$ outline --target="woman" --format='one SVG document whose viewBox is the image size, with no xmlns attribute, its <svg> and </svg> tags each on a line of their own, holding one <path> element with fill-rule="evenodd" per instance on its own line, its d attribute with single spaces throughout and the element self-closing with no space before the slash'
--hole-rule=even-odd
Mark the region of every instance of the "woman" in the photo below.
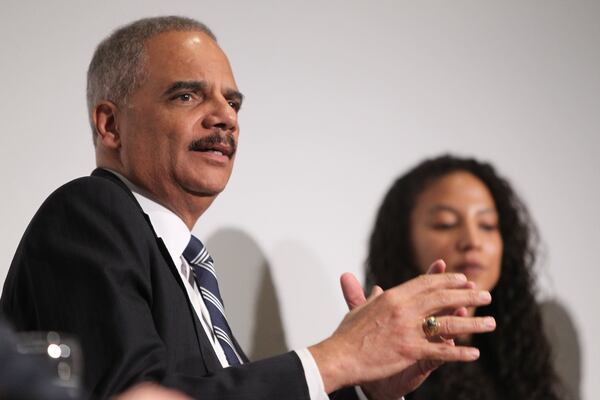
<svg viewBox="0 0 600 400">
<path fill-rule="evenodd" d="M 559 399 L 559 385 L 551 364 L 549 344 L 542 331 L 540 310 L 535 300 L 532 270 L 535 259 L 534 243 L 535 229 L 525 208 L 506 180 L 498 176 L 491 165 L 471 159 L 444 156 L 423 162 L 396 181 L 386 196 L 379 211 L 371 238 L 367 266 L 367 283 L 388 289 L 423 273 L 433 260 L 440 258 L 447 263 L 447 272 L 462 272 L 481 289 L 492 291 L 492 305 L 469 311 L 471 315 L 490 315 L 496 318 L 497 327 L 494 333 L 456 338 L 457 342 L 470 342 L 481 350 L 481 357 L 476 363 L 456 363 L 443 365 L 414 393 L 408 396 L 407 400 L 424 399 L 512 399 Z"/>
</svg>

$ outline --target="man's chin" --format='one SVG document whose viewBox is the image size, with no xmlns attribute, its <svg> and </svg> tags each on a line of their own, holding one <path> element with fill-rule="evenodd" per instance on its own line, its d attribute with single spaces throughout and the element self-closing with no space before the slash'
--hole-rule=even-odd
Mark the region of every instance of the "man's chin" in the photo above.
<svg viewBox="0 0 600 400">
<path fill-rule="evenodd" d="M 213 181 L 191 182 L 183 187 L 185 191 L 192 195 L 202 197 L 215 197 L 219 194 L 225 189 L 226 185 L 226 180 L 219 179 Z"/>
<path fill-rule="evenodd" d="M 198 197 L 204 198 L 209 197 L 213 197 L 213 198 L 220 194 L 224 189 L 224 187 L 201 187 L 199 188 L 187 188 L 185 189 L 187 193 L 193 196 Z"/>
<path fill-rule="evenodd" d="M 222 192 L 225 188 L 229 178 L 229 174 L 226 175 L 222 173 L 213 174 L 207 173 L 215 171 L 207 171 L 204 168 L 198 175 L 204 173 L 203 176 L 191 176 L 183 177 L 179 180 L 181 188 L 190 195 L 198 197 L 215 197 Z"/>
</svg>

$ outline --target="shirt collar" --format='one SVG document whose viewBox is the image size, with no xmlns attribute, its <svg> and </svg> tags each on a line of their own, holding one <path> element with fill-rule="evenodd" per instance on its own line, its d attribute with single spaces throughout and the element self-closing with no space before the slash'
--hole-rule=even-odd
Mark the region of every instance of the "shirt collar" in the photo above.
<svg viewBox="0 0 600 400">
<path fill-rule="evenodd" d="M 148 215 L 151 224 L 155 232 L 163 241 L 175 265 L 180 265 L 180 258 L 188 244 L 191 238 L 191 233 L 182 219 L 170 210 L 150 198 L 147 192 L 135 185 L 122 175 L 112 170 L 106 169 L 118 177 L 132 192 L 138 202 L 144 213 Z"/>
</svg>

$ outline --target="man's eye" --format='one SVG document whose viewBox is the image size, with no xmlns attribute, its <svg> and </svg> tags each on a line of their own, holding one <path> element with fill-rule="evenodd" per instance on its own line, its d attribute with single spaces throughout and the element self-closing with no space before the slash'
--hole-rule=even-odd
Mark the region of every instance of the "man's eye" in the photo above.
<svg viewBox="0 0 600 400">
<path fill-rule="evenodd" d="M 187 92 L 186 93 L 176 94 L 171 97 L 171 101 L 177 102 L 180 103 L 188 103 L 192 102 L 195 98 L 195 94 Z"/>
<path fill-rule="evenodd" d="M 177 96 L 177 100 L 183 101 L 184 102 L 188 102 L 192 100 L 193 98 L 191 94 L 187 93 L 184 93 Z"/>
<path fill-rule="evenodd" d="M 231 100 L 228 101 L 229 106 L 233 108 L 236 112 L 240 110 L 241 106 L 241 104 L 239 102 Z"/>
</svg>

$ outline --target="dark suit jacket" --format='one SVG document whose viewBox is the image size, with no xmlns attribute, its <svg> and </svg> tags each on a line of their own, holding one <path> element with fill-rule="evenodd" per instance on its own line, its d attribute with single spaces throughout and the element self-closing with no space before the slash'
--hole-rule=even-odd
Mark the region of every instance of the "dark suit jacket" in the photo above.
<svg viewBox="0 0 600 400">
<path fill-rule="evenodd" d="M 85 386 L 93 395 L 103 398 L 119 392 L 140 381 L 151 380 L 183 391 L 199 399 L 309 399 L 301 362 L 293 352 L 232 368 L 222 368 L 189 300 L 179 275 L 161 239 L 157 238 L 146 216 L 129 190 L 117 177 L 107 171 L 95 170 L 91 177 L 79 178 L 57 189 L 43 204 L 29 225 L 19 245 L 9 271 L 0 301 L 0 307 L 18 330 L 55 330 L 74 334 L 80 339 L 84 355 L 85 371 L 84 378 Z M 355 398 L 349 390 L 347 395 L 341 393 L 335 398 Z"/>
</svg>

